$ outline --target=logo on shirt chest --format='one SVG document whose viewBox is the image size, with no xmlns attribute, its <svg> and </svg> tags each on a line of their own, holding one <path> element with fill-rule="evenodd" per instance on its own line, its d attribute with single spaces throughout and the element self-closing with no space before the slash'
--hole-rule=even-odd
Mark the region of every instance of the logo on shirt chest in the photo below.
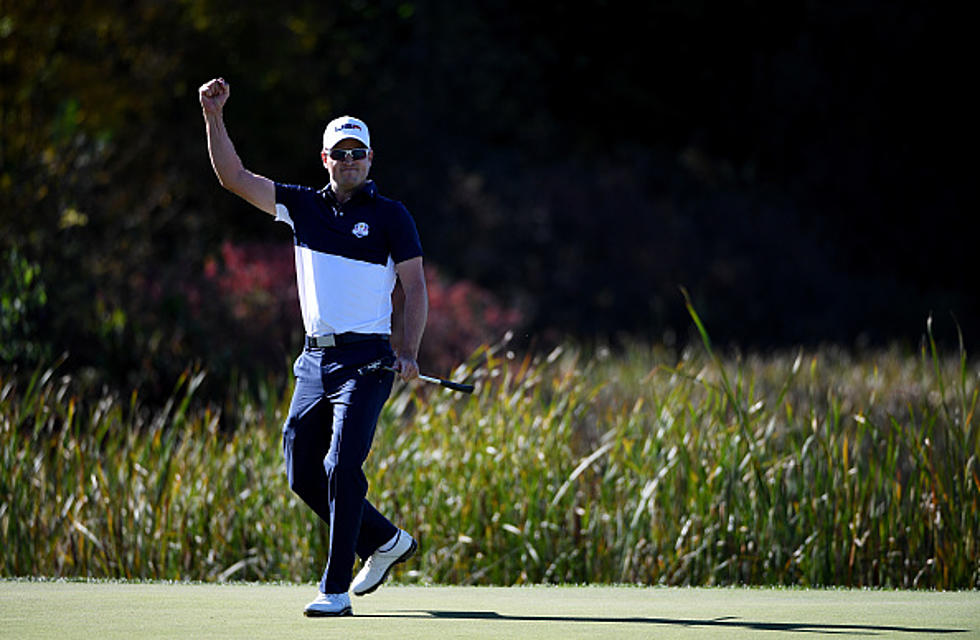
<svg viewBox="0 0 980 640">
<path fill-rule="evenodd" d="M 354 226 L 352 230 L 353 235 L 358 238 L 362 238 L 366 237 L 369 233 L 369 227 L 367 223 L 361 222 L 357 222 Z"/>
</svg>

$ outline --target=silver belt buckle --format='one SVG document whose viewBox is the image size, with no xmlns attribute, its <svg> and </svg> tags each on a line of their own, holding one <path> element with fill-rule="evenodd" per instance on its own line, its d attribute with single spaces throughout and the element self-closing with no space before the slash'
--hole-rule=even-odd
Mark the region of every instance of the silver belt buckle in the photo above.
<svg viewBox="0 0 980 640">
<path fill-rule="evenodd" d="M 317 336 L 313 338 L 313 345 L 318 348 L 331 348 L 336 346 L 335 334 L 329 334 L 324 336 Z"/>
</svg>

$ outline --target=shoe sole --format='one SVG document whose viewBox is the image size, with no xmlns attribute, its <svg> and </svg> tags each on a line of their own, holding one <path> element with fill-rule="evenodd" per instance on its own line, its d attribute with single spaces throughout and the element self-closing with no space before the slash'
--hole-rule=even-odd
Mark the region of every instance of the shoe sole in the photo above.
<svg viewBox="0 0 980 640">
<path fill-rule="evenodd" d="M 386 580 L 392 569 L 396 565 L 404 562 L 414 555 L 418 547 L 416 540 L 412 538 L 412 543 L 409 549 L 397 559 L 391 563 L 382 576 L 379 581 L 369 588 L 359 592 L 357 591 L 353 591 L 355 596 L 362 596 L 370 594 L 377 590 Z"/>
<path fill-rule="evenodd" d="M 329 612 L 314 610 L 304 610 L 304 615 L 307 617 L 329 617 L 352 616 L 352 607 L 349 606 L 344 609 L 337 612 Z"/>
</svg>

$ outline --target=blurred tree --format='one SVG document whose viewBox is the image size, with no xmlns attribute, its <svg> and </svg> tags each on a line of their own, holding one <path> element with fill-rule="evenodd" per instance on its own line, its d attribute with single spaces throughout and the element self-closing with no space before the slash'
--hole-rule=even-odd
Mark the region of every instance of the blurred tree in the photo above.
<svg viewBox="0 0 980 640">
<path fill-rule="evenodd" d="M 27 261 L 18 250 L 12 249 L 3 258 L 4 273 L 0 278 L 0 360 L 16 365 L 25 365 L 31 369 L 39 363 L 49 361 L 53 355 L 50 344 L 38 329 L 39 319 L 45 311 L 47 295 L 38 265 Z"/>
</svg>

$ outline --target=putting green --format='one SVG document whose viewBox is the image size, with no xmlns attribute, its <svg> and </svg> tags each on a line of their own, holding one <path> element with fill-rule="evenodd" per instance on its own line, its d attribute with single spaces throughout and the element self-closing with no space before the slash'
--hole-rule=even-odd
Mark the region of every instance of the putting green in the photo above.
<svg viewBox="0 0 980 640">
<path fill-rule="evenodd" d="M 388 586 L 369 596 L 352 599 L 355 617 L 306 619 L 301 608 L 315 596 L 315 586 L 0 581 L 0 635 L 4 638 L 94 638 L 98 640 L 154 638 L 389 638 L 494 638 L 548 639 L 597 638 L 770 638 L 868 637 L 877 638 L 980 638 L 980 592 L 935 593 L 927 592 L 730 588 L 544 587 L 509 588 Z"/>
</svg>

